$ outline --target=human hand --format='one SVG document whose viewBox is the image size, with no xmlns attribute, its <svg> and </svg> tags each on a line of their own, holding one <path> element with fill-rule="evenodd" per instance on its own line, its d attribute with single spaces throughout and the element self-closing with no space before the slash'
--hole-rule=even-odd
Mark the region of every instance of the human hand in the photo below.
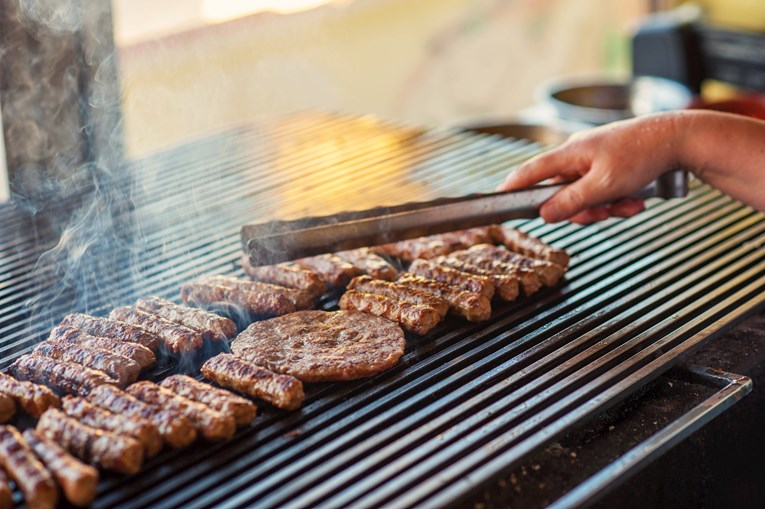
<svg viewBox="0 0 765 509">
<path fill-rule="evenodd" d="M 663 173 L 675 167 L 678 161 L 677 152 L 679 131 L 675 127 L 675 114 L 665 113 L 610 124 L 575 134 L 560 146 L 531 159 L 509 174 L 497 190 L 512 190 L 532 186 L 548 179 L 557 182 L 573 181 L 541 206 L 540 214 L 546 222 L 556 222 L 568 219 L 573 222 L 587 224 L 605 219 L 611 216 L 629 217 L 645 209 L 643 200 L 624 198 L 643 187 Z"/>
</svg>

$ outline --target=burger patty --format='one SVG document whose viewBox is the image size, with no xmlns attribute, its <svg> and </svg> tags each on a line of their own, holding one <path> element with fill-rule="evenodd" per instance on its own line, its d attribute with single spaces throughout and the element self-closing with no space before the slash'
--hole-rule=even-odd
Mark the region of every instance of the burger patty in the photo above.
<svg viewBox="0 0 765 509">
<path fill-rule="evenodd" d="M 238 336 L 232 344 L 232 350 L 236 355 L 276 372 L 290 374 L 305 382 L 351 380 L 376 374 L 395 365 L 404 352 L 405 340 L 403 332 L 399 326 L 388 320 L 358 312 L 347 312 L 303 311 L 265 321 L 254 323 Z"/>
</svg>

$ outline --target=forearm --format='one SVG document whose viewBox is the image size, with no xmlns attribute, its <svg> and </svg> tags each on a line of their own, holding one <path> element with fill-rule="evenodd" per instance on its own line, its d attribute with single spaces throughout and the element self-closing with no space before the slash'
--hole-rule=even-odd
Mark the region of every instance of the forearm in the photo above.
<svg viewBox="0 0 765 509">
<path fill-rule="evenodd" d="M 678 138 L 679 165 L 691 171 L 703 181 L 731 196 L 761 211 L 765 211 L 765 122 L 760 121 L 741 116 L 702 111 L 684 112 L 684 114 L 676 118 L 676 128 L 682 133 Z"/>
</svg>

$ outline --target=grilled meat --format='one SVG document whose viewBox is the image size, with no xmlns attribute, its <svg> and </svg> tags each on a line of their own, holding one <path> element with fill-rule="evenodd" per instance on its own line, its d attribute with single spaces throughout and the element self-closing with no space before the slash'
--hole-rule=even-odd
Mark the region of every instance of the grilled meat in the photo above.
<svg viewBox="0 0 765 509">
<path fill-rule="evenodd" d="M 15 415 L 16 409 L 16 405 L 14 399 L 10 396 L 6 394 L 0 392 L 0 423 L 4 423 L 8 421 Z"/>
<path fill-rule="evenodd" d="M 138 309 L 150 313 L 201 332 L 204 338 L 215 341 L 224 341 L 235 336 L 237 332 L 236 324 L 228 318 L 197 308 L 179 305 L 155 296 L 138 299 L 134 305 Z"/>
<path fill-rule="evenodd" d="M 45 465 L 61 488 L 67 500 L 77 506 L 87 506 L 94 500 L 99 477 L 97 469 L 80 461 L 72 456 L 57 443 L 43 436 L 31 429 L 27 429 L 23 434 L 24 438 L 34 452 Z"/>
<path fill-rule="evenodd" d="M 495 296 L 501 300 L 506 301 L 512 301 L 516 300 L 520 292 L 520 278 L 517 272 L 502 274 L 485 270 L 470 262 L 448 257 L 439 257 L 432 260 L 439 265 L 475 275 L 487 277 L 495 284 Z"/>
<path fill-rule="evenodd" d="M 354 277 L 359 275 L 363 272 L 357 267 L 352 264 L 345 261 L 333 254 L 325 254 L 296 260 L 294 263 L 301 267 L 318 273 L 327 283 L 331 287 L 337 289 L 345 288 L 349 281 Z"/>
<path fill-rule="evenodd" d="M 132 437 L 142 443 L 148 457 L 156 455 L 162 449 L 162 438 L 156 425 L 147 419 L 110 412 L 94 405 L 82 398 L 67 396 L 62 399 L 62 409 L 68 415 L 76 419 L 83 424 L 102 430 Z"/>
<path fill-rule="evenodd" d="M 484 257 L 489 258 L 524 269 L 529 269 L 534 271 L 543 285 L 548 286 L 552 286 L 558 283 L 565 271 L 564 267 L 555 263 L 545 260 L 536 259 L 513 252 L 501 247 L 494 246 L 489 244 L 482 244 L 471 247 L 467 253 L 476 253 Z"/>
<path fill-rule="evenodd" d="M 141 311 L 133 307 L 123 306 L 111 311 L 108 318 L 139 326 L 158 336 L 168 351 L 178 354 L 198 351 L 203 345 L 203 338 L 199 332 L 161 317 Z"/>
<path fill-rule="evenodd" d="M 428 306 L 436 310 L 442 319 L 445 317 L 449 309 L 449 304 L 441 298 L 426 292 L 392 282 L 374 279 L 369 276 L 359 276 L 350 281 L 348 288 L 350 290 L 354 290 L 360 293 L 364 293 L 384 296 L 394 300 L 408 302 L 414 304 Z"/>
<path fill-rule="evenodd" d="M 398 272 L 394 266 L 376 253 L 371 252 L 369 248 L 361 248 L 353 250 L 341 251 L 334 253 L 340 259 L 353 265 L 369 276 L 378 279 L 392 281 L 398 277 Z"/>
<path fill-rule="evenodd" d="M 412 275 L 405 276 L 398 280 L 401 285 L 429 293 L 445 300 L 449 305 L 451 312 L 472 322 L 478 322 L 488 320 L 491 315 L 491 301 L 482 295 L 465 291 L 457 287 L 447 284 Z"/>
<path fill-rule="evenodd" d="M 526 296 L 534 294 L 543 286 L 537 274 L 533 269 L 512 264 L 508 264 L 502 261 L 478 252 L 465 250 L 452 253 L 449 258 L 455 259 L 466 262 L 487 272 L 496 275 L 507 275 L 514 276 L 518 278 L 520 288 Z"/>
<path fill-rule="evenodd" d="M 60 406 L 60 402 L 59 397 L 46 386 L 30 382 L 17 380 L 7 375 L 0 373 L 0 393 L 11 396 L 14 400 L 26 413 L 35 418 L 37 418 L 46 410 L 50 407 L 56 407 Z"/>
<path fill-rule="evenodd" d="M 454 251 L 463 249 L 481 243 L 491 242 L 491 235 L 489 227 L 478 227 L 470 229 L 405 240 L 372 248 L 372 250 L 379 253 L 397 257 L 405 261 L 412 261 L 419 258 L 429 259 L 448 254 Z"/>
<path fill-rule="evenodd" d="M 441 321 L 441 315 L 433 307 L 395 300 L 379 295 L 360 293 L 354 290 L 344 293 L 339 302 L 339 307 L 344 310 L 353 310 L 389 319 L 400 324 L 406 331 L 420 335 L 426 334 Z"/>
<path fill-rule="evenodd" d="M 570 259 L 569 255 L 563 250 L 554 248 L 537 238 L 514 228 L 506 226 L 495 225 L 491 230 L 491 232 L 494 243 L 503 245 L 512 251 L 531 257 L 551 262 L 559 265 L 563 267 L 567 267 Z"/>
<path fill-rule="evenodd" d="M 149 349 L 153 352 L 157 352 L 161 343 L 160 338 L 141 327 L 114 320 L 77 313 L 73 313 L 65 316 L 59 326 L 80 329 L 93 336 L 100 337 L 106 337 L 126 342 L 139 344 Z"/>
<path fill-rule="evenodd" d="M 491 278 L 487 276 L 477 275 L 440 265 L 433 260 L 418 259 L 413 261 L 409 267 L 409 272 L 415 275 L 443 283 L 455 286 L 465 291 L 482 295 L 488 299 L 493 299 L 495 292 L 495 285 Z"/>
<path fill-rule="evenodd" d="M 124 386 L 136 380 L 141 370 L 140 365 L 129 358 L 113 354 L 109 351 L 69 344 L 65 345 L 53 343 L 41 342 L 33 351 L 33 355 L 79 364 L 105 373 L 117 381 L 119 385 Z"/>
<path fill-rule="evenodd" d="M 308 309 L 314 306 L 316 298 L 315 295 L 305 290 L 299 290 L 276 285 L 227 276 L 220 275 L 202 279 L 203 281 L 233 288 L 237 288 L 254 293 L 272 293 L 284 296 L 292 302 L 296 310 L 301 310 Z"/>
<path fill-rule="evenodd" d="M 304 396 L 303 387 L 301 381 L 289 375 L 277 374 L 231 354 L 219 354 L 205 362 L 201 369 L 202 374 L 207 378 L 225 387 L 231 388 L 249 396 L 261 399 L 279 408 L 293 410 L 300 407 Z"/>
<path fill-rule="evenodd" d="M 173 375 L 161 381 L 160 385 L 178 395 L 205 405 L 224 414 L 231 415 L 234 419 L 237 426 L 241 426 L 252 422 L 256 415 L 257 407 L 254 403 L 227 390 L 217 388 L 188 376 L 184 375 Z"/>
<path fill-rule="evenodd" d="M 182 285 L 181 290 L 181 299 L 187 304 L 208 307 L 220 305 L 233 306 L 252 317 L 270 317 L 284 315 L 295 311 L 295 306 L 288 298 L 283 295 L 271 292 L 267 293 L 260 293 L 252 292 L 236 287 L 227 286 L 210 282 L 196 281 Z"/>
<path fill-rule="evenodd" d="M 145 403 L 124 391 L 112 386 L 102 386 L 93 391 L 87 398 L 89 402 L 105 410 L 130 417 L 150 420 L 156 426 L 165 442 L 173 448 L 185 447 L 193 442 L 196 438 L 196 430 L 190 421 L 184 416 L 172 410 Z"/>
<path fill-rule="evenodd" d="M 327 291 L 327 285 L 320 275 L 312 270 L 304 268 L 292 263 L 282 263 L 274 265 L 258 266 L 253 266 L 250 262 L 248 255 L 243 255 L 241 261 L 242 266 L 245 273 L 254 280 L 294 289 L 305 290 L 318 297 Z"/>
<path fill-rule="evenodd" d="M 302 311 L 282 317 L 255 323 L 242 332 L 232 343 L 232 350 L 237 355 L 275 372 L 290 374 L 305 382 L 350 380 L 373 375 L 389 368 L 396 364 L 404 352 L 405 340 L 403 332 L 399 326 L 386 319 L 357 312 Z"/>
<path fill-rule="evenodd" d="M 236 425 L 233 417 L 214 410 L 207 406 L 176 394 L 170 390 L 148 381 L 144 381 L 131 385 L 126 391 L 146 403 L 152 404 L 176 411 L 185 416 L 191 421 L 199 433 L 208 441 L 215 441 L 231 439 L 236 430 Z"/>
<path fill-rule="evenodd" d="M 95 388 L 101 385 L 113 385 L 118 382 L 104 373 L 78 364 L 48 358 L 35 355 L 24 355 L 16 360 L 10 367 L 10 372 L 17 380 L 34 382 L 44 385 L 60 393 L 73 394 L 82 396 L 86 395 Z"/>
<path fill-rule="evenodd" d="M 50 473 L 36 456 L 19 431 L 13 426 L 3 424 L 0 428 L 0 464 L 3 468 L 14 481 L 23 494 L 27 506 L 31 509 L 52 509 L 56 507 L 58 500 L 58 491 L 55 483 Z"/>
<path fill-rule="evenodd" d="M 0 467 L 0 509 L 10 509 L 14 506 L 11 487 L 10 486 L 10 480 L 8 476 L 4 470 Z"/>
<path fill-rule="evenodd" d="M 105 469 L 125 474 L 134 474 L 139 471 L 144 459 L 144 450 L 142 444 L 133 438 L 103 431 L 83 424 L 68 416 L 60 410 L 51 408 L 42 415 L 36 426 L 36 431 L 41 435 L 57 443 L 85 462 L 99 466 Z"/>
<path fill-rule="evenodd" d="M 138 343 L 126 342 L 111 338 L 94 336 L 81 329 L 72 328 L 64 326 L 58 326 L 52 330 L 47 340 L 48 344 L 56 344 L 75 345 L 109 351 L 113 354 L 129 358 L 136 362 L 142 369 L 146 369 L 156 363 L 156 356 L 150 349 Z"/>
</svg>

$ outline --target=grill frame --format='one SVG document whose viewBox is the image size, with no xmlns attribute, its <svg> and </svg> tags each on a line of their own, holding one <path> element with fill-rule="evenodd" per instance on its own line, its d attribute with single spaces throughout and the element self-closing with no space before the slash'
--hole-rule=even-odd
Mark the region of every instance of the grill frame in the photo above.
<svg viewBox="0 0 765 509">
<path fill-rule="evenodd" d="M 311 385 L 302 412 L 286 413 L 269 409 L 230 442 L 165 452 L 148 462 L 142 474 L 128 479 L 106 475 L 94 507 L 185 506 L 372 506 L 449 505 L 461 500 L 567 430 L 619 400 L 684 359 L 693 350 L 765 305 L 760 289 L 765 277 L 765 254 L 759 247 L 765 231 L 764 217 L 695 182 L 687 201 L 657 203 L 635 218 L 586 227 L 544 224 L 539 220 L 517 222 L 519 227 L 575 254 L 564 284 L 512 305 L 500 305 L 489 324 L 468 324 L 451 319 L 423 339 L 409 338 L 407 352 L 398 367 L 370 379 L 350 383 Z M 242 274 L 235 262 L 240 253 L 239 226 L 256 218 L 300 216 L 317 212 L 312 207 L 329 204 L 341 209 L 469 193 L 493 188 L 509 167 L 544 149 L 539 144 L 450 130 L 422 130 L 371 119 L 312 113 L 219 133 L 131 163 L 135 209 L 115 220 L 141 234 L 134 250 L 119 258 L 136 265 L 104 275 L 103 285 L 115 292 L 77 309 L 105 315 L 110 308 L 151 292 L 175 300 L 179 283 L 205 273 Z M 31 263 L 57 241 L 43 225 L 31 235 L 15 235 L 0 248 L 0 301 L 0 352 L 3 368 L 42 339 L 50 324 L 29 315 L 23 298 L 59 292 L 49 281 L 53 268 Z M 32 220 L 9 208 L 0 208 L 3 232 L 29 230 Z M 508 402 L 514 393 L 522 410 L 539 404 L 539 422 L 524 427 Z M 47 314 L 60 317 L 71 309 L 59 302 Z M 173 365 L 159 367 L 149 377 L 160 377 L 179 368 Z M 357 195 L 367 190 L 377 202 L 363 204 Z M 287 200 L 295 181 L 307 189 Z M 94 255 L 113 251 L 114 245 L 94 246 Z M 636 326 L 631 320 L 647 307 L 648 312 Z M 332 181 L 348 175 L 353 176 L 338 187 Z M 404 484 L 393 474 L 407 472 Z"/>
</svg>

